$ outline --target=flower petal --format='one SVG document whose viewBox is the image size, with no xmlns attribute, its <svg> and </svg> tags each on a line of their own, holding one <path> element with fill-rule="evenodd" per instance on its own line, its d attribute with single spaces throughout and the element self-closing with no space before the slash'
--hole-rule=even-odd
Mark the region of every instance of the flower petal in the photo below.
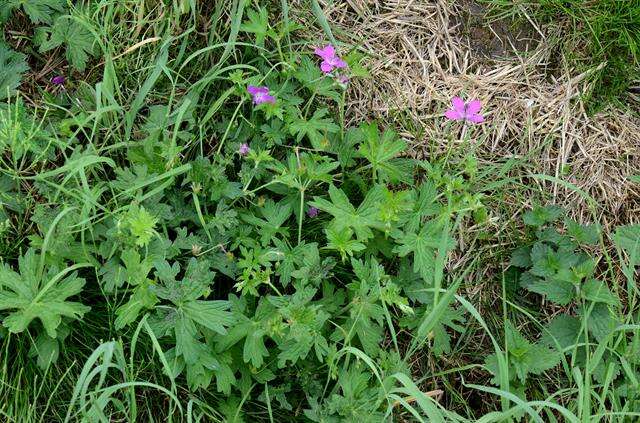
<svg viewBox="0 0 640 423">
<path fill-rule="evenodd" d="M 261 102 L 262 103 L 268 103 L 275 104 L 276 100 L 274 96 L 266 94 L 262 97 Z"/>
<path fill-rule="evenodd" d="M 345 68 L 347 67 L 347 63 L 338 57 L 336 57 L 333 62 L 332 62 L 335 67 L 340 68 Z"/>
<path fill-rule="evenodd" d="M 461 97 L 456 96 L 454 97 L 453 97 L 451 103 L 452 101 L 453 109 L 456 111 L 460 113 L 464 113 L 465 109 L 465 104 Z"/>
<path fill-rule="evenodd" d="M 320 66 L 320 69 L 325 73 L 330 73 L 334 68 L 334 66 L 330 63 L 327 61 L 323 61 Z"/>
<path fill-rule="evenodd" d="M 258 94 L 261 90 L 262 87 L 258 87 L 253 85 L 248 85 L 247 90 L 251 95 L 253 95 Z"/>
<path fill-rule="evenodd" d="M 322 58 L 326 60 L 334 56 L 335 56 L 335 50 L 333 46 L 329 44 L 330 45 L 327 45 L 323 48 L 317 48 L 314 50 L 315 54 Z"/>
<path fill-rule="evenodd" d="M 449 119 L 452 120 L 459 120 L 463 119 L 464 115 L 460 112 L 458 110 L 450 109 L 446 111 L 444 115 Z"/>
<path fill-rule="evenodd" d="M 477 114 L 480 110 L 482 106 L 481 102 L 478 100 L 473 100 L 466 104 L 466 113 L 470 115 L 475 114 Z"/>
<path fill-rule="evenodd" d="M 474 123 L 480 123 L 484 122 L 484 118 L 482 115 L 478 114 L 469 114 L 471 115 L 467 115 L 466 119 L 471 122 Z"/>
</svg>

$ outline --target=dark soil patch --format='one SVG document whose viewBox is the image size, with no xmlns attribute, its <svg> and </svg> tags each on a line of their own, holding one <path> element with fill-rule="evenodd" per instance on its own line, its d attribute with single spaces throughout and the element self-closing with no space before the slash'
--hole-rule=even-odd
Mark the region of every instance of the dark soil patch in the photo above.
<svg viewBox="0 0 640 423">
<path fill-rule="evenodd" d="M 540 36 L 533 26 L 527 22 L 502 19 L 497 20 L 489 17 L 487 7 L 473 0 L 462 0 L 459 6 L 458 28 L 460 35 L 466 38 L 473 52 L 483 58 L 494 59 L 534 50 L 540 41 Z"/>
</svg>

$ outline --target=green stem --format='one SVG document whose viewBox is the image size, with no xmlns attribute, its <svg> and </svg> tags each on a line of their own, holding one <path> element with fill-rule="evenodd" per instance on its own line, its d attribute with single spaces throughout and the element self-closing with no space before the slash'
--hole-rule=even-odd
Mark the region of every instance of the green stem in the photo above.
<svg viewBox="0 0 640 423">
<path fill-rule="evenodd" d="M 304 193 L 305 189 L 303 188 L 304 189 L 300 189 L 300 203 L 299 212 L 298 233 L 298 246 L 301 242 L 301 239 L 302 225 L 304 210 Z"/>
</svg>

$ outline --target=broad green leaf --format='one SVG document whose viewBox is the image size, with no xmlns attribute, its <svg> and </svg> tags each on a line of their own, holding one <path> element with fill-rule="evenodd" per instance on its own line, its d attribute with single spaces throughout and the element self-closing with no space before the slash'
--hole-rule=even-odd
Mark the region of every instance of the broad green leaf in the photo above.
<svg viewBox="0 0 640 423">
<path fill-rule="evenodd" d="M 562 349 L 575 345 L 580 336 L 581 326 L 580 320 L 572 316 L 565 314 L 560 314 L 553 318 L 549 323 L 546 328 L 548 332 L 544 332 L 541 341 L 545 344 L 553 348 L 556 348 L 556 341 Z"/>
<path fill-rule="evenodd" d="M 332 185 L 329 188 L 329 193 L 330 201 L 320 197 L 314 197 L 314 201 L 310 202 L 311 205 L 330 214 L 334 217 L 333 225 L 335 230 L 353 229 L 359 241 L 364 241 L 373 237 L 373 233 L 371 229 L 379 224 L 377 217 L 379 213 L 379 208 L 383 192 L 382 187 L 376 186 L 370 189 L 363 201 L 357 209 L 353 206 L 346 194 L 341 190 Z"/>
<path fill-rule="evenodd" d="M 149 288 L 149 280 L 147 279 L 137 285 L 126 303 L 119 306 L 116 310 L 115 329 L 121 329 L 137 320 L 142 310 L 147 309 L 151 309 L 158 301 L 156 297 Z"/>
<path fill-rule="evenodd" d="M 535 206 L 532 210 L 525 213 L 524 218 L 524 222 L 526 225 L 539 227 L 545 224 L 553 222 L 560 218 L 563 213 L 562 208 L 553 205 L 551 206 L 542 207 L 540 206 Z"/>
<path fill-rule="evenodd" d="M 25 330 L 34 319 L 39 319 L 48 335 L 52 338 L 56 338 L 57 334 L 56 330 L 61 323 L 63 318 L 80 319 L 90 308 L 78 302 L 67 301 L 67 299 L 81 292 L 85 282 L 83 278 L 78 278 L 75 272 L 59 279 L 56 275 L 48 274 L 46 279 L 40 279 L 36 270 L 37 260 L 34 249 L 29 249 L 25 256 L 20 257 L 20 274 L 13 271 L 5 264 L 0 265 L 0 311 L 5 310 L 10 311 L 3 321 L 4 326 L 14 333 L 19 333 Z"/>
<path fill-rule="evenodd" d="M 371 166 L 375 180 L 382 182 L 396 182 L 412 183 L 412 174 L 408 172 L 403 159 L 396 159 L 406 150 L 406 144 L 401 140 L 397 138 L 397 134 L 391 130 L 386 130 L 380 135 L 378 127 L 376 123 L 370 123 L 361 125 L 361 130 L 364 134 L 364 141 L 361 143 L 358 151 L 364 158 L 368 160 Z"/>
<path fill-rule="evenodd" d="M 634 266 L 640 263 L 640 225 L 627 225 L 618 227 L 612 237 L 615 244 L 618 248 L 626 252 L 629 257 L 631 266 Z"/>
<path fill-rule="evenodd" d="M 352 257 L 356 253 L 364 250 L 366 246 L 357 240 L 352 239 L 353 232 L 349 229 L 341 230 L 337 230 L 333 228 L 327 228 L 325 231 L 328 242 L 326 248 L 330 250 L 335 250 L 339 252 L 343 262 L 346 260 L 347 256 Z"/>
<path fill-rule="evenodd" d="M 585 281 L 581 288 L 581 294 L 586 300 L 601 303 L 605 303 L 614 306 L 619 305 L 619 299 L 611 292 L 606 284 L 596 279 L 590 279 Z"/>
<path fill-rule="evenodd" d="M 94 36 L 86 27 L 71 16 L 60 16 L 55 21 L 50 31 L 49 37 L 40 46 L 40 52 L 46 52 L 60 46 L 65 46 L 66 56 L 67 60 L 72 64 L 74 68 L 81 72 L 85 70 L 87 62 L 91 56 L 94 56 L 94 46 L 95 40 Z"/>
<path fill-rule="evenodd" d="M 292 118 L 289 127 L 290 133 L 295 136 L 298 143 L 306 136 L 309 140 L 313 148 L 319 150 L 324 150 L 329 146 L 329 142 L 328 138 L 329 134 L 338 132 L 339 128 L 331 118 L 327 118 L 328 109 L 324 108 L 320 108 L 315 111 L 313 115 L 308 120 L 300 116 Z"/>
<path fill-rule="evenodd" d="M 247 20 L 240 26 L 240 30 L 249 33 L 253 33 L 255 36 L 255 41 L 257 46 L 264 46 L 265 37 L 266 37 L 269 25 L 267 9 L 259 7 L 257 10 L 251 9 L 247 10 Z"/>
<path fill-rule="evenodd" d="M 22 7 L 25 13 L 29 18 L 31 22 L 36 24 L 41 23 L 50 24 L 57 13 L 62 13 L 65 9 L 65 0 L 4 0 L 0 6 L 0 22 L 6 22 L 13 12 L 20 7 Z"/>
<path fill-rule="evenodd" d="M 423 225 L 419 233 L 405 233 L 399 232 L 391 235 L 396 239 L 398 245 L 394 248 L 394 252 L 398 253 L 401 258 L 411 254 L 413 255 L 413 263 L 414 271 L 426 280 L 432 280 L 434 271 L 437 253 L 442 243 L 444 243 L 445 252 L 451 249 L 455 246 L 455 240 L 446 234 L 444 225 L 437 220 L 431 220 Z"/>
<path fill-rule="evenodd" d="M 579 243 L 582 244 L 597 244 L 599 241 L 600 233 L 601 229 L 599 224 L 581 225 L 574 221 L 570 219 L 566 219 L 565 223 L 567 227 L 567 233 Z"/>
<path fill-rule="evenodd" d="M 185 316 L 197 323 L 222 335 L 227 333 L 226 328 L 234 322 L 233 316 L 228 310 L 230 306 L 229 302 L 220 300 L 208 301 L 197 300 L 187 302 L 180 307 Z"/>
<path fill-rule="evenodd" d="M 23 74 L 30 69 L 26 61 L 26 55 L 16 52 L 12 50 L 2 42 L 0 42 L 0 100 L 4 99 L 14 94 L 21 82 Z M 6 142 L 0 141 L 0 146 Z"/>
<path fill-rule="evenodd" d="M 536 279 L 525 287 L 526 288 L 531 291 L 547 297 L 551 301 L 560 305 L 565 305 L 572 301 L 575 295 L 575 286 L 570 282 L 558 279 L 549 278 L 551 279 Z"/>
</svg>

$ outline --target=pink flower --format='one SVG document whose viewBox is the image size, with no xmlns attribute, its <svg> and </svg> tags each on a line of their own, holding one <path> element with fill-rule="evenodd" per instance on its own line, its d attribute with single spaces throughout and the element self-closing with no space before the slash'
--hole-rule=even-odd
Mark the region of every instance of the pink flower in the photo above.
<svg viewBox="0 0 640 423">
<path fill-rule="evenodd" d="M 330 44 L 322 48 L 316 48 L 314 51 L 316 55 L 323 59 L 320 66 L 321 70 L 326 74 L 330 73 L 336 68 L 346 68 L 347 64 L 338 56 L 336 54 L 335 48 Z"/>
<path fill-rule="evenodd" d="M 245 156 L 249 153 L 250 149 L 250 148 L 247 143 L 243 143 L 240 147 L 238 151 L 239 154 L 243 156 Z"/>
<path fill-rule="evenodd" d="M 478 100 L 473 100 L 467 103 L 464 102 L 461 98 L 456 96 L 452 100 L 453 107 L 445 112 L 446 117 L 451 120 L 462 120 L 473 123 L 480 123 L 484 121 L 484 117 L 479 112 L 481 108 L 481 102 Z"/>
<path fill-rule="evenodd" d="M 348 76 L 344 75 L 338 75 L 336 78 L 337 82 L 344 86 L 348 85 L 350 79 Z"/>
<path fill-rule="evenodd" d="M 274 96 L 269 95 L 269 91 L 268 87 L 264 86 L 257 87 L 259 86 L 248 85 L 247 90 L 252 96 L 254 105 L 259 105 L 265 103 L 269 103 L 273 104 L 277 101 Z"/>
<path fill-rule="evenodd" d="M 65 77 L 62 75 L 57 75 L 51 79 L 51 82 L 55 85 L 63 85 L 65 82 Z"/>
</svg>

